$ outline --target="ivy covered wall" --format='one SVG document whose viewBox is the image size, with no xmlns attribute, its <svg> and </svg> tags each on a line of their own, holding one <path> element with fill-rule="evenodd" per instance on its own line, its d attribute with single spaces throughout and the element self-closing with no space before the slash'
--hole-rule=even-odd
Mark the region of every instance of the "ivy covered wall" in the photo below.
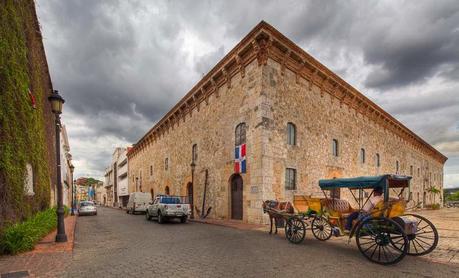
<svg viewBox="0 0 459 278">
<path fill-rule="evenodd" d="M 39 26 L 33 0 L 0 0 L 0 7 L 0 230 L 9 223 L 20 221 L 50 206 L 51 193 L 54 187 L 55 174 L 54 129 L 53 118 L 47 98 L 51 92 L 52 86 L 50 79 Z M 32 165 L 33 179 L 33 195 L 25 193 L 26 164 Z"/>
</svg>

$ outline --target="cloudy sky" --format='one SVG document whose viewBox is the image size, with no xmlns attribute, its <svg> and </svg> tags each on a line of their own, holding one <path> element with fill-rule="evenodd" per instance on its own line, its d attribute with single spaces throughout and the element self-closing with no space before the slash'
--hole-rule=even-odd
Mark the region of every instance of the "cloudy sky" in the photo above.
<svg viewBox="0 0 459 278">
<path fill-rule="evenodd" d="M 443 153 L 449 157 L 445 170 L 445 184 L 459 186 L 459 1 L 228 1 L 85 1 L 37 0 L 38 13 L 41 24 L 46 52 L 54 87 L 59 90 L 66 100 L 63 117 L 67 127 L 77 176 L 84 175 L 102 177 L 104 168 L 108 165 L 114 148 L 134 143 L 242 38 L 261 20 L 265 20 L 350 83 Z"/>
</svg>

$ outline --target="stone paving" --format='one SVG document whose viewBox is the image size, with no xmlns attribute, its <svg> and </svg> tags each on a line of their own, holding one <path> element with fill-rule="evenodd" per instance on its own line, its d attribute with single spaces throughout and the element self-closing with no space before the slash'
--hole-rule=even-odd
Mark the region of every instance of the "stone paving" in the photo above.
<svg viewBox="0 0 459 278">
<path fill-rule="evenodd" d="M 36 260 L 27 260 L 29 264 L 40 264 L 43 268 L 54 268 L 54 271 L 34 273 L 36 277 L 296 277 L 303 276 L 326 277 L 371 277 L 377 274 L 378 277 L 459 277 L 459 265 L 436 263 L 426 258 L 407 257 L 397 265 L 385 267 L 368 262 L 360 253 L 353 242 L 346 244 L 340 239 L 333 239 L 326 243 L 315 240 L 309 232 L 303 244 L 296 245 L 291 244 L 281 235 L 269 235 L 263 231 L 244 230 L 190 222 L 186 224 L 175 222 L 161 225 L 154 221 L 146 221 L 144 215 L 129 215 L 119 210 L 100 208 L 97 216 L 80 217 L 76 227 L 74 251 L 49 254 L 35 254 Z M 458 229 L 455 217 L 459 216 L 459 210 L 445 213 L 445 223 L 433 220 L 442 233 L 452 225 L 454 229 Z M 447 248 L 451 244 L 443 239 L 454 241 L 454 233 L 450 238 L 442 234 L 439 249 Z M 21 264 L 21 256 L 16 256 L 10 263 Z M 435 219 L 438 212 L 422 212 L 425 215 L 431 213 Z M 0 257 L 0 271 L 5 261 Z"/>
<path fill-rule="evenodd" d="M 146 221 L 143 215 L 129 215 L 121 211 L 101 208 L 97 217 L 81 217 L 77 225 L 75 247 L 72 262 L 66 270 L 65 277 L 158 277 L 291 277 L 296 277 L 312 274 L 316 277 L 344 276 L 353 277 L 363 276 L 368 277 L 368 273 L 377 273 L 383 277 L 406 276 L 416 277 L 420 275 L 426 277 L 459 276 L 459 268 L 455 266 L 431 263 L 424 259 L 408 257 L 398 265 L 386 267 L 373 264 L 365 260 L 353 244 L 344 244 L 340 241 L 322 242 L 314 240 L 309 233 L 304 243 L 299 245 L 290 244 L 281 236 L 271 236 L 264 232 L 233 229 L 219 226 L 196 223 L 181 224 L 176 222 L 161 225 L 156 222 Z"/>
<path fill-rule="evenodd" d="M 439 235 L 439 242 L 437 247 L 431 254 L 424 256 L 433 262 L 452 263 L 459 265 L 459 208 L 445 208 L 441 210 L 426 210 L 414 212 L 423 216 L 430 220 L 437 228 Z"/>
</svg>

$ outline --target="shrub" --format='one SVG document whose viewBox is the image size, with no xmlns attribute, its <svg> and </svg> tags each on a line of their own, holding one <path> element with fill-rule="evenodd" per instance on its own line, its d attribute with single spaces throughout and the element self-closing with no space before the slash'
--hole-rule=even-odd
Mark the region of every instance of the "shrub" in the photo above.
<svg viewBox="0 0 459 278">
<path fill-rule="evenodd" d="M 34 216 L 24 222 L 15 224 L 5 228 L 0 238 L 0 253 L 5 254 L 15 254 L 33 249 L 36 244 L 45 236 L 57 227 L 57 221 L 56 208 L 52 208 L 39 212 Z M 68 214 L 69 209 L 65 207 L 65 214 Z"/>
<path fill-rule="evenodd" d="M 431 209 L 436 210 L 440 209 L 440 204 L 436 203 L 438 204 L 433 204 L 431 205 Z"/>
</svg>

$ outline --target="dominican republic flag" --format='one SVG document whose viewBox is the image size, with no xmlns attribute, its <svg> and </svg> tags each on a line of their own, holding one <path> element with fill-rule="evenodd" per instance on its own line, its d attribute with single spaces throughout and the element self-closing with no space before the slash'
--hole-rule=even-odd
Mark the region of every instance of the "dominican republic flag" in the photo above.
<svg viewBox="0 0 459 278">
<path fill-rule="evenodd" d="M 235 149 L 235 157 L 234 172 L 237 173 L 246 173 L 246 144 L 241 144 L 243 145 L 236 146 Z"/>
</svg>

